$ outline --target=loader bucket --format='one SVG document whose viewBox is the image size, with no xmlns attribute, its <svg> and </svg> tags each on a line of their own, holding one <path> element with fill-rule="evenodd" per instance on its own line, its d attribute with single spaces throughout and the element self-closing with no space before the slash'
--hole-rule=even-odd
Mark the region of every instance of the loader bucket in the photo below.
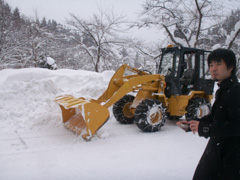
<svg viewBox="0 0 240 180">
<path fill-rule="evenodd" d="M 62 111 L 62 115 L 63 121 L 65 127 L 82 136 L 84 139 L 89 140 L 96 131 L 108 120 L 109 116 L 109 112 L 107 108 L 95 102 L 92 102 L 83 98 L 75 98 L 71 96 L 60 96 L 55 99 L 55 100 L 59 105 Z"/>
</svg>

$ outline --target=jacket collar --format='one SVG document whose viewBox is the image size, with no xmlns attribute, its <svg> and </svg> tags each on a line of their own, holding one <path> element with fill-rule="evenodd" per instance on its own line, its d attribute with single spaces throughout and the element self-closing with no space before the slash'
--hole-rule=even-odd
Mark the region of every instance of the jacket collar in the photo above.
<svg viewBox="0 0 240 180">
<path fill-rule="evenodd" d="M 231 75 L 231 76 L 224 80 L 220 83 L 218 83 L 219 88 L 221 89 L 225 89 L 226 88 L 234 82 L 238 82 L 238 80 L 236 76 L 235 75 Z"/>
</svg>

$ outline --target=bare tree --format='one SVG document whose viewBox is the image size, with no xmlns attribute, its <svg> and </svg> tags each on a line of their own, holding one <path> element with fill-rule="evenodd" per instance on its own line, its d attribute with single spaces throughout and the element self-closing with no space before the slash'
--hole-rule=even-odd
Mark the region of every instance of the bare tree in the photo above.
<svg viewBox="0 0 240 180">
<path fill-rule="evenodd" d="M 177 45 L 192 47 L 197 47 L 202 34 L 208 29 L 215 25 L 212 20 L 221 16 L 217 14 L 219 8 L 221 4 L 215 0 L 210 1 L 208 0 L 147 0 L 143 6 L 144 9 L 141 14 L 141 22 L 137 24 L 139 27 L 148 26 L 154 26 L 160 29 L 164 29 L 167 34 L 172 42 Z"/>
<path fill-rule="evenodd" d="M 101 70 L 102 63 L 104 63 L 103 58 L 109 56 L 116 59 L 116 55 L 113 50 L 115 45 L 123 43 L 118 37 L 119 33 L 124 31 L 120 30 L 125 21 L 123 16 L 115 16 L 112 11 L 107 11 L 99 10 L 99 14 L 94 14 L 92 18 L 89 20 L 80 19 L 73 14 L 70 14 L 72 19 L 67 21 L 68 23 L 79 36 L 74 36 L 73 39 L 79 44 L 81 49 L 85 52 L 91 61 L 93 65 L 96 72 L 102 71 Z"/>
</svg>

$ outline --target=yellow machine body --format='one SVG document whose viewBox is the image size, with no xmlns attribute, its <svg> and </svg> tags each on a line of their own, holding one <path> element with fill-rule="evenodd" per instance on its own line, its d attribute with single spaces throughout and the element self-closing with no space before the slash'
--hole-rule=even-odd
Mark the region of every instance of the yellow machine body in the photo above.
<svg viewBox="0 0 240 180">
<path fill-rule="evenodd" d="M 214 95 L 208 95 L 203 91 L 193 91 L 188 95 L 171 96 L 171 97 L 167 99 L 168 104 L 167 108 L 167 112 L 172 116 L 183 116 L 186 112 L 187 114 L 186 110 L 187 106 L 188 106 L 189 100 L 194 98 L 199 97 L 206 99 L 207 99 L 210 103 Z"/>
</svg>

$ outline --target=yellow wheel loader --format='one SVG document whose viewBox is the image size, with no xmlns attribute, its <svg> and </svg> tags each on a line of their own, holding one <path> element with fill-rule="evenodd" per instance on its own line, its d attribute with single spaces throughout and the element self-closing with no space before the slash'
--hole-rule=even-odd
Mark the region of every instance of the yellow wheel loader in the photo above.
<svg viewBox="0 0 240 180">
<path fill-rule="evenodd" d="M 123 124 L 127 124 L 135 122 L 142 131 L 149 132 L 159 131 L 167 119 L 177 119 L 185 115 L 186 120 L 198 119 L 206 115 L 210 112 L 211 106 L 210 102 L 212 97 L 214 82 L 208 78 L 206 56 L 207 51 L 200 49 L 180 47 L 170 47 L 161 49 L 162 53 L 160 61 L 157 67 L 159 73 L 155 74 L 151 74 L 147 72 L 136 69 L 125 64 L 120 67 L 112 77 L 106 90 L 98 99 L 94 99 L 76 98 L 70 95 L 59 96 L 54 100 L 61 106 L 63 122 L 67 128 L 80 135 L 85 139 L 88 140 L 106 123 L 109 118 L 109 113 L 108 108 L 113 105 L 113 114 L 117 121 Z M 126 71 L 131 73 L 127 75 Z"/>
</svg>

